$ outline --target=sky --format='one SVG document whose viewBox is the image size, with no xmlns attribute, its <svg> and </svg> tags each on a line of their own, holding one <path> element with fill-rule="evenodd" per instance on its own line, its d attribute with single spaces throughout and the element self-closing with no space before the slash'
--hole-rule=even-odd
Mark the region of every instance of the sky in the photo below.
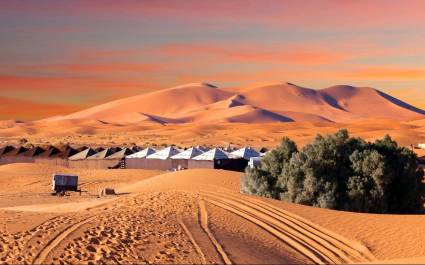
<svg viewBox="0 0 425 265">
<path fill-rule="evenodd" d="M 55 0 L 17 1 L 0 1 L 0 119 L 31 120 L 72 112 L 115 99 L 192 82 L 208 82 L 220 87 L 242 87 L 273 83 L 290 82 L 305 87 L 318 89 L 340 84 L 374 87 L 419 107 L 425 108 L 425 1 L 421 0 L 316 0 L 312 1 L 286 0 L 231 0 L 199 1 L 191 0 L 119 1 L 105 0 L 101 1 Z"/>
</svg>

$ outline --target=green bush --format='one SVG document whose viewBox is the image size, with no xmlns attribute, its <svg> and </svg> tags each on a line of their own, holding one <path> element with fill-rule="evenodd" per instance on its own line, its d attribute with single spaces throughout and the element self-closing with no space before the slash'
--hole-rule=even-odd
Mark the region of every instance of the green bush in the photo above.
<svg viewBox="0 0 425 265">
<path fill-rule="evenodd" d="M 385 213 L 402 213 L 413 212 L 421 208 L 423 204 L 423 171 L 418 169 L 417 158 L 413 152 L 406 148 L 400 147 L 388 136 L 373 143 L 369 143 L 359 138 L 350 138 L 347 130 L 341 130 L 335 134 L 326 136 L 317 135 L 314 141 L 298 152 L 296 144 L 288 138 L 284 138 L 279 146 L 263 157 L 260 168 L 248 169 L 242 179 L 241 190 L 246 193 L 278 199 L 296 203 L 326 208 L 362 212 Z"/>
</svg>

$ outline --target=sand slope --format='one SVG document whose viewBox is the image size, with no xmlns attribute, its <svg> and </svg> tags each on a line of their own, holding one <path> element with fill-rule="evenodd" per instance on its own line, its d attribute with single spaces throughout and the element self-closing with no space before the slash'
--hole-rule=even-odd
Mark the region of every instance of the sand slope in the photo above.
<svg viewBox="0 0 425 265">
<path fill-rule="evenodd" d="M 55 117 L 43 121 L 78 119 L 76 120 L 98 120 L 115 123 L 134 123 L 148 120 L 160 123 L 217 122 L 234 122 L 255 123 L 301 121 L 314 121 L 349 122 L 362 119 L 381 118 L 404 120 L 414 119 L 425 115 L 425 112 L 375 89 L 346 86 L 336 86 L 320 90 L 305 88 L 289 83 L 277 84 L 252 88 L 228 89 L 221 89 L 206 83 L 196 83 L 174 87 L 110 102 L 68 115 L 60 117 Z M 290 113 L 297 114 L 287 116 L 283 113 Z"/>
<path fill-rule="evenodd" d="M 31 212 L 22 207 L 11 211 L 0 210 L 0 232 L 2 236 L 0 244 L 0 261 L 12 263 L 88 263 L 199 263 L 203 264 L 216 263 L 224 264 L 253 263 L 297 263 L 370 263 L 385 260 L 392 264 L 398 260 L 420 262 L 425 254 L 423 234 L 425 226 L 422 216 L 373 215 L 342 212 L 315 208 L 239 194 L 240 173 L 220 170 L 198 169 L 154 175 L 143 170 L 102 170 L 86 172 L 85 180 L 98 179 L 108 180 L 114 174 L 132 182 L 118 186 L 118 191 L 127 193 L 109 200 L 89 198 L 72 199 L 68 204 L 74 206 L 98 200 L 104 203 L 88 208 L 81 208 L 71 214 L 59 209 L 65 205 L 57 199 L 50 201 L 52 213 L 44 212 L 46 204 L 38 205 L 38 194 L 31 197 Z M 27 185 L 38 179 L 43 182 L 45 172 L 61 169 L 52 167 L 44 171 L 39 165 L 17 164 L 0 167 L 0 179 L 16 171 L 16 176 L 24 174 L 32 179 L 18 178 L 22 181 L 15 185 L 14 193 L 26 193 L 34 188 Z M 49 189 L 42 185 L 35 189 L 42 193 Z M 36 212 L 39 207 L 43 215 Z"/>
</svg>

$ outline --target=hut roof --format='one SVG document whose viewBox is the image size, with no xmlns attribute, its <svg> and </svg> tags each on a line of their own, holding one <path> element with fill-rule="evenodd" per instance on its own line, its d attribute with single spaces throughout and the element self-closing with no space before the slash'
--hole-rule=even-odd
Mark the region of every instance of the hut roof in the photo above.
<svg viewBox="0 0 425 265">
<path fill-rule="evenodd" d="M 218 148 L 215 148 L 208 151 L 193 158 L 195 160 L 207 160 L 209 161 L 221 159 L 228 159 L 232 157 L 234 157 L 233 156 L 226 152 Z"/>
<path fill-rule="evenodd" d="M 44 158 L 53 156 L 54 155 L 59 154 L 61 151 L 57 148 L 53 146 L 50 146 L 50 148 L 38 156 L 40 157 L 44 157 Z"/>
<path fill-rule="evenodd" d="M 136 146 L 132 146 L 130 149 L 135 152 L 138 152 L 142 150 L 141 148 L 135 145 Z"/>
<path fill-rule="evenodd" d="M 20 146 L 21 147 L 18 147 L 8 152 L 3 154 L 2 156 L 4 157 L 15 156 L 20 155 L 27 151 L 28 151 L 28 149 L 24 147 Z"/>
<path fill-rule="evenodd" d="M 195 147 L 193 147 L 186 150 L 171 157 L 171 159 L 190 159 L 199 155 L 203 153 L 203 151 Z"/>
<path fill-rule="evenodd" d="M 15 147 L 8 145 L 5 146 L 1 148 L 0 149 L 0 156 L 7 153 L 12 151 L 15 150 Z"/>
<path fill-rule="evenodd" d="M 33 157 L 37 156 L 41 154 L 46 151 L 42 148 L 38 146 L 34 147 L 22 153 L 22 156 Z"/>
<path fill-rule="evenodd" d="M 252 157 L 259 157 L 260 155 L 261 154 L 254 149 L 249 147 L 245 147 L 232 152 L 231 154 L 244 159 L 248 160 Z"/>
<path fill-rule="evenodd" d="M 89 160 L 104 159 L 110 156 L 115 153 L 113 148 L 108 148 L 104 150 L 103 150 L 88 157 L 86 158 Z"/>
<path fill-rule="evenodd" d="M 89 148 L 88 146 L 81 146 L 74 149 L 78 152 L 79 152 L 83 151 Z"/>
<path fill-rule="evenodd" d="M 114 151 L 115 152 L 113 153 L 118 152 L 122 150 L 124 149 L 120 147 L 111 147 L 110 149 Z"/>
<path fill-rule="evenodd" d="M 126 158 L 144 158 L 148 156 L 157 152 L 158 151 L 150 147 L 147 147 L 141 151 L 134 153 L 130 155 L 126 156 Z"/>
<path fill-rule="evenodd" d="M 261 153 L 265 153 L 269 151 L 269 149 L 265 147 L 263 147 L 258 151 Z"/>
<path fill-rule="evenodd" d="M 146 158 L 149 159 L 160 159 L 164 160 L 179 153 L 180 151 L 174 147 L 172 146 L 165 148 L 153 154 L 147 156 Z"/>
<path fill-rule="evenodd" d="M 88 148 L 84 150 L 75 154 L 74 155 L 69 157 L 69 160 L 81 160 L 86 159 L 86 158 L 95 154 L 96 154 L 96 151 L 91 148 Z"/>
<path fill-rule="evenodd" d="M 128 148 L 125 148 L 115 153 L 110 156 L 109 156 L 105 159 L 120 159 L 125 158 L 125 157 L 134 153 L 134 151 Z"/>
<path fill-rule="evenodd" d="M 71 147 L 66 148 L 68 149 L 63 150 L 59 153 L 52 155 L 49 157 L 56 158 L 68 158 L 78 153 L 79 152 L 75 149 Z"/>
<path fill-rule="evenodd" d="M 209 148 L 207 147 L 198 145 L 197 147 L 196 145 L 196 148 L 203 152 L 209 151 Z"/>
</svg>

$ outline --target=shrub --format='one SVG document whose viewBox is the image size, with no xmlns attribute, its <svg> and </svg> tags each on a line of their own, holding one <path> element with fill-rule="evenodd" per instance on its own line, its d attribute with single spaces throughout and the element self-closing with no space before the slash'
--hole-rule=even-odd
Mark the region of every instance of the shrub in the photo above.
<svg viewBox="0 0 425 265">
<path fill-rule="evenodd" d="M 242 180 L 242 191 L 250 194 L 254 194 L 317 207 L 363 212 L 386 213 L 401 213 L 412 212 L 421 208 L 423 201 L 423 171 L 418 169 L 417 158 L 413 152 L 406 148 L 400 147 L 388 136 L 371 144 L 359 138 L 350 138 L 347 130 L 341 130 L 335 134 L 326 136 L 317 135 L 313 142 L 307 145 L 299 152 L 294 142 L 287 138 L 283 139 L 281 144 L 262 159 L 261 169 L 247 169 L 246 173 Z"/>
<path fill-rule="evenodd" d="M 295 143 L 288 138 L 283 138 L 280 145 L 275 149 L 266 154 L 262 159 L 261 168 L 247 168 L 246 172 L 242 179 L 241 188 L 242 192 L 273 198 L 279 198 L 280 188 L 282 186 L 278 181 L 284 167 L 284 165 L 288 163 L 293 153 L 297 152 L 297 147 Z"/>
</svg>

